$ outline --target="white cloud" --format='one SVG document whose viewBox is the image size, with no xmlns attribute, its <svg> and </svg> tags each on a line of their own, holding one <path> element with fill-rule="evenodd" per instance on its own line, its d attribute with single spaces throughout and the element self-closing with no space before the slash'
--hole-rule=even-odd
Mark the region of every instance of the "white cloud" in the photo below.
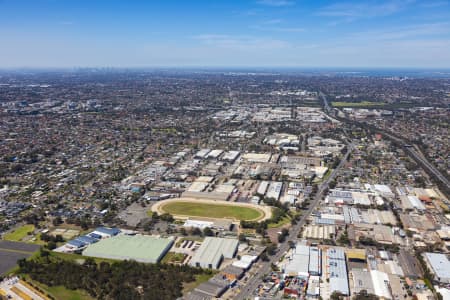
<svg viewBox="0 0 450 300">
<path fill-rule="evenodd" d="M 352 3 L 354 2 L 339 3 L 333 4 L 325 7 L 321 9 L 318 13 L 319 16 L 333 17 L 338 18 L 343 18 L 348 21 L 352 21 L 357 19 L 378 17 L 391 15 L 396 13 L 406 8 L 410 4 L 414 2 L 414 0 L 389 0 L 391 1 L 379 2 L 360 2 Z"/>
</svg>

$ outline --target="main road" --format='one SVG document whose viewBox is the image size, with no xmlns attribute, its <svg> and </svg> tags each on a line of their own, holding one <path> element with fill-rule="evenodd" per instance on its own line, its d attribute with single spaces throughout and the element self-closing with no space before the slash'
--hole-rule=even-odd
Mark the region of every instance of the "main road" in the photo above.
<svg viewBox="0 0 450 300">
<path fill-rule="evenodd" d="M 402 145 L 405 145 L 406 152 L 413 158 L 416 162 L 421 163 L 425 170 L 431 175 L 432 175 L 440 181 L 450 190 L 450 182 L 447 177 L 442 174 L 434 165 L 429 162 L 421 152 L 416 145 L 408 146 L 406 141 L 384 130 L 371 126 L 375 129 L 391 139 L 396 141 Z M 327 97 L 322 92 L 318 92 L 321 99 L 322 97 L 324 109 L 326 113 L 330 114 L 332 109 L 329 104 Z"/>
<path fill-rule="evenodd" d="M 383 130 L 379 130 L 380 132 L 391 139 L 396 141 L 404 145 L 406 150 L 412 157 L 414 159 L 418 162 L 422 164 L 428 171 L 430 173 L 433 175 L 444 184 L 445 184 L 448 189 L 450 189 L 450 182 L 435 166 L 430 163 L 420 151 L 417 147 L 416 145 L 407 145 L 406 141 L 391 134 Z"/>
<path fill-rule="evenodd" d="M 336 168 L 331 172 L 330 176 L 323 181 L 319 186 L 315 196 L 308 209 L 301 217 L 297 224 L 290 228 L 289 235 L 284 242 L 279 244 L 276 254 L 272 256 L 269 256 L 269 261 L 265 262 L 262 262 L 262 267 L 258 270 L 258 274 L 254 275 L 241 290 L 239 294 L 233 299 L 250 299 L 253 292 L 261 282 L 261 276 L 263 276 L 271 271 L 271 264 L 278 262 L 281 258 L 289 249 L 289 245 L 288 241 L 292 241 L 294 242 L 298 241 L 298 234 L 301 228 L 305 225 L 306 221 L 316 207 L 319 203 L 323 196 L 324 191 L 328 189 L 330 182 L 335 179 L 339 171 L 344 165 L 348 159 L 349 155 L 353 151 L 354 147 L 353 143 L 347 144 L 347 151 Z"/>
</svg>

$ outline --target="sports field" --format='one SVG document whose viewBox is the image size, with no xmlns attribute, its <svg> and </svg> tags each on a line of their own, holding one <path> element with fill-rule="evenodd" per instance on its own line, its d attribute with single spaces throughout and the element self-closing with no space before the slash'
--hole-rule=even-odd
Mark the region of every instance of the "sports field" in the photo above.
<svg viewBox="0 0 450 300">
<path fill-rule="evenodd" d="M 162 211 L 175 215 L 190 216 L 212 218 L 227 218 L 239 220 L 258 220 L 264 217 L 264 211 L 254 208 L 240 206 L 221 204 L 214 204 L 198 202 L 189 202 L 173 201 L 175 202 L 170 202 L 161 206 Z"/>
</svg>

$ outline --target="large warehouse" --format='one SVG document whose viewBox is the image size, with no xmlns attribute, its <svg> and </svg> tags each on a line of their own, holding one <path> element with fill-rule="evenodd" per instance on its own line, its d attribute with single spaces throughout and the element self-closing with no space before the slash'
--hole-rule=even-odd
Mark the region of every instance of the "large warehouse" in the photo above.
<svg viewBox="0 0 450 300">
<path fill-rule="evenodd" d="M 302 244 L 297 244 L 293 251 L 292 258 L 289 260 L 284 269 L 284 273 L 288 276 L 298 276 L 304 278 L 308 278 L 309 274 L 310 247 Z"/>
<path fill-rule="evenodd" d="M 159 238 L 142 235 L 131 236 L 125 235 L 117 235 L 119 236 L 112 237 L 108 239 L 104 239 L 94 244 L 89 245 L 83 252 L 84 256 L 123 260 L 133 260 L 146 263 L 158 263 L 169 250 L 173 243 L 173 239 Z"/>
<path fill-rule="evenodd" d="M 221 263 L 224 258 L 233 258 L 237 252 L 238 244 L 238 240 L 225 238 L 206 237 L 202 244 L 196 252 L 189 263 L 191 266 L 198 267 L 214 269 L 218 269 Z"/>
<path fill-rule="evenodd" d="M 442 283 L 450 283 L 450 262 L 446 255 L 445 254 L 437 253 L 430 253 L 428 252 L 424 254 L 427 263 L 434 274 L 436 280 Z"/>
<path fill-rule="evenodd" d="M 348 274 L 346 265 L 345 254 L 341 249 L 333 248 L 327 249 L 327 271 L 329 279 L 330 293 L 339 292 L 344 295 L 350 295 L 349 287 L 348 282 Z"/>
</svg>

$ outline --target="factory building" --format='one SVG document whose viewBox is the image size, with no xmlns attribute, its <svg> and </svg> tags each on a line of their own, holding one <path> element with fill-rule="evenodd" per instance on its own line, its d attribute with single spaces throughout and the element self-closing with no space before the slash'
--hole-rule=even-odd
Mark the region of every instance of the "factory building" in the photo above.
<svg viewBox="0 0 450 300">
<path fill-rule="evenodd" d="M 268 188 L 266 195 L 267 198 L 272 198 L 276 200 L 277 201 L 279 200 L 283 185 L 283 183 L 281 182 L 271 182 Z"/>
<path fill-rule="evenodd" d="M 378 296 L 381 299 L 392 299 L 392 296 L 390 292 L 389 283 L 389 277 L 386 273 L 376 270 L 371 270 L 370 273 L 372 278 L 372 282 L 374 290 L 374 294 Z"/>
<path fill-rule="evenodd" d="M 321 253 L 321 249 L 320 249 L 316 247 L 310 247 L 309 268 L 308 267 L 309 273 L 310 275 L 315 276 L 319 276 L 321 275 L 322 267 L 321 262 L 322 258 Z"/>
<path fill-rule="evenodd" d="M 269 187 L 269 182 L 267 181 L 262 181 L 259 185 L 257 190 L 257 194 L 261 195 L 265 195 L 265 194 L 267 191 L 268 185 Z"/>
<path fill-rule="evenodd" d="M 450 283 L 450 262 L 445 254 L 437 253 L 432 253 L 426 252 L 424 256 L 426 262 L 429 266 L 434 275 L 436 280 L 442 283 Z"/>
<path fill-rule="evenodd" d="M 284 272 L 287 276 L 296 276 L 304 278 L 308 278 L 309 274 L 310 247 L 302 244 L 297 244 L 295 249 L 293 251 L 292 257 L 285 267 Z"/>
<path fill-rule="evenodd" d="M 330 293 L 338 292 L 344 295 L 350 295 L 347 272 L 347 267 L 345 258 L 345 254 L 343 250 L 334 248 L 327 249 L 327 272 L 329 279 L 330 289 Z"/>
<path fill-rule="evenodd" d="M 230 259 L 234 257 L 237 251 L 238 245 L 238 240 L 234 239 L 222 238 L 210 237 L 206 237 L 204 241 L 192 258 L 189 264 L 192 266 L 213 269 L 218 269 L 223 259 L 226 258 Z"/>
<path fill-rule="evenodd" d="M 222 156 L 222 160 L 225 161 L 231 162 L 231 163 L 235 162 L 238 157 L 239 157 L 240 153 L 239 151 L 228 151 Z"/>
<path fill-rule="evenodd" d="M 132 236 L 126 235 L 119 235 L 109 238 L 100 240 L 97 243 L 91 244 L 83 251 L 83 255 L 86 256 L 111 259 L 124 260 L 133 260 L 146 263 L 158 263 L 170 249 L 173 244 L 173 239 L 151 237 L 153 236 L 139 235 Z"/>
</svg>

